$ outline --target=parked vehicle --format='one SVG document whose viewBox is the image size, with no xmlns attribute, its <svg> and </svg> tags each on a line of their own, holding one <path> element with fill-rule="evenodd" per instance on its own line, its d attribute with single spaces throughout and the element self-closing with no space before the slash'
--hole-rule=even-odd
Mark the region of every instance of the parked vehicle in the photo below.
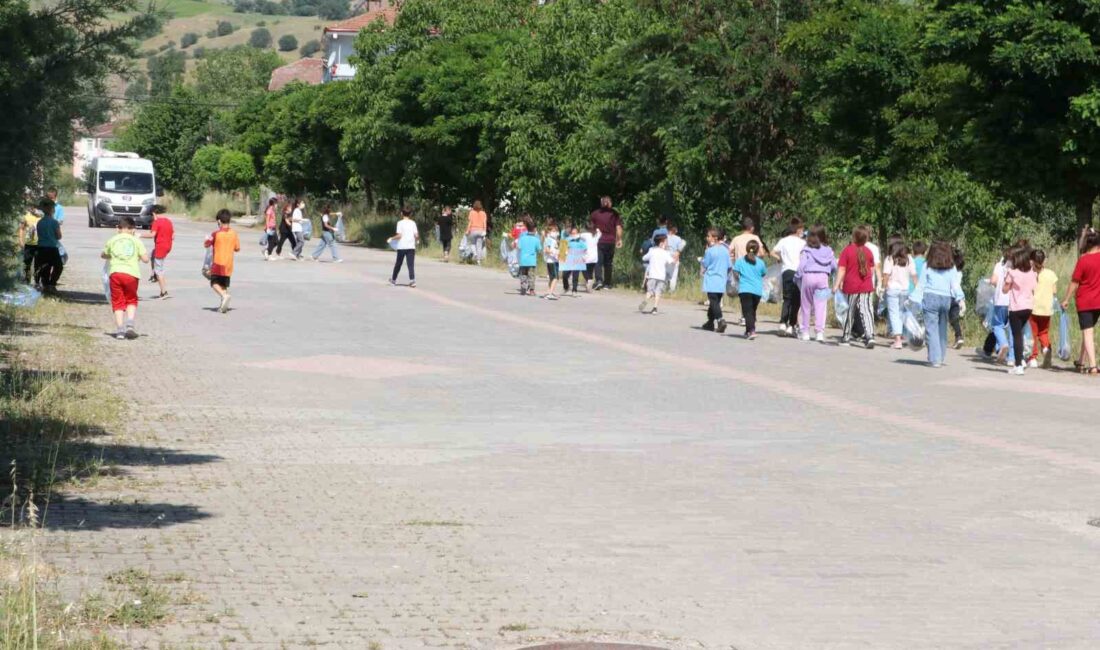
<svg viewBox="0 0 1100 650">
<path fill-rule="evenodd" d="M 163 192 L 156 183 L 153 163 L 135 153 L 104 153 L 92 161 L 88 168 L 88 227 L 115 226 L 123 216 L 133 217 L 139 228 L 150 228 L 152 221 L 152 208 L 158 196 L 162 196 Z"/>
</svg>

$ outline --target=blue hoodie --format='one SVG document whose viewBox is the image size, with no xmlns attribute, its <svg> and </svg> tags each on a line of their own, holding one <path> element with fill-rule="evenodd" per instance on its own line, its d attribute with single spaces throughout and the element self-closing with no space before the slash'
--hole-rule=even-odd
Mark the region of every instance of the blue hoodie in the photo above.
<svg viewBox="0 0 1100 650">
<path fill-rule="evenodd" d="M 729 272 L 731 268 L 729 248 L 720 242 L 708 247 L 702 260 L 703 272 L 702 284 L 704 293 L 725 293 Z"/>
</svg>

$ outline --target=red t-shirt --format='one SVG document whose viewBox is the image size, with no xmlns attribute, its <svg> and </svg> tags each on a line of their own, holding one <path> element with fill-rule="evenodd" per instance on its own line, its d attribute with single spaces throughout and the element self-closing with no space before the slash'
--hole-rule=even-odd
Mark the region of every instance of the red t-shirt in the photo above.
<svg viewBox="0 0 1100 650">
<path fill-rule="evenodd" d="M 1072 281 L 1079 283 L 1075 303 L 1077 311 L 1088 311 L 1100 309 L 1100 253 L 1084 254 L 1078 259 L 1072 275 Z"/>
<path fill-rule="evenodd" d="M 623 225 L 619 214 L 614 210 L 601 207 L 590 214 L 591 221 L 601 233 L 598 244 L 614 244 L 617 239 L 617 228 Z"/>
<path fill-rule="evenodd" d="M 174 228 L 171 220 L 165 217 L 156 217 L 152 224 L 150 230 L 154 238 L 154 248 L 153 257 L 157 259 L 164 259 L 171 252 L 174 234 Z"/>
<path fill-rule="evenodd" d="M 859 247 L 851 244 L 842 250 L 837 266 L 847 269 L 841 289 L 843 293 L 848 294 L 869 293 L 873 292 L 874 264 L 874 258 L 870 249 L 865 246 Z M 864 252 L 867 275 L 862 278 L 859 273 L 859 266 L 858 253 L 861 248 Z"/>
</svg>

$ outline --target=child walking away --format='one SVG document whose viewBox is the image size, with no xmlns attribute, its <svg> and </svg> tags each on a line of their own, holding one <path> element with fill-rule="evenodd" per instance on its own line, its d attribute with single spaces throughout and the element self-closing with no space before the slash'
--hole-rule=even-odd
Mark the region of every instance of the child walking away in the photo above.
<svg viewBox="0 0 1100 650">
<path fill-rule="evenodd" d="M 746 247 L 746 255 L 738 259 L 734 264 L 733 271 L 737 275 L 741 310 L 745 325 L 745 337 L 750 340 L 756 339 L 756 312 L 763 294 L 763 280 L 767 271 L 766 263 L 758 257 L 759 251 L 759 244 L 751 240 Z"/>
<path fill-rule="evenodd" d="M 271 197 L 265 210 L 265 230 L 262 251 L 265 261 L 270 260 L 273 251 L 276 245 L 278 239 L 277 222 L 277 198 Z"/>
<path fill-rule="evenodd" d="M 1036 273 L 1036 286 L 1034 294 L 1034 304 L 1029 321 L 1033 341 L 1032 350 L 1028 363 L 1029 368 L 1035 368 L 1039 367 L 1038 357 L 1041 349 L 1042 358 L 1042 368 L 1051 368 L 1051 346 L 1049 332 L 1051 319 L 1054 312 L 1054 300 L 1058 278 L 1054 271 L 1045 267 L 1045 252 L 1041 250 L 1034 250 L 1031 255 L 1032 270 Z"/>
<path fill-rule="evenodd" d="M 961 323 L 962 312 L 960 300 L 953 300 L 949 312 L 949 322 L 954 334 L 955 340 L 954 347 L 957 351 L 965 345 Z M 957 271 L 961 290 L 962 277 L 965 265 L 965 258 L 963 252 L 957 248 L 953 248 L 953 254 L 954 264 Z M 915 266 L 919 277 L 923 270 L 925 264 L 925 260 L 923 252 L 923 245 L 921 243 L 922 251 L 919 256 L 914 257 Z"/>
<path fill-rule="evenodd" d="M 677 286 L 680 267 L 680 260 L 683 251 L 686 247 L 686 241 L 678 235 L 678 227 L 672 224 L 668 229 L 668 250 L 673 256 L 673 262 L 669 264 L 668 271 L 668 292 L 675 292 Z"/>
<path fill-rule="evenodd" d="M 108 261 L 108 268 L 111 302 L 116 328 L 115 339 L 134 339 L 138 338 L 134 323 L 138 301 L 138 288 L 141 271 L 140 263 L 150 261 L 145 247 L 139 238 L 134 235 L 135 223 L 132 217 L 126 216 L 120 219 L 119 232 L 108 240 L 101 254 L 101 258 Z"/>
<path fill-rule="evenodd" d="M 330 251 L 331 257 L 333 263 L 340 263 L 343 261 L 338 254 L 336 244 L 336 226 L 335 221 L 332 216 L 331 206 L 325 205 L 322 211 L 321 220 L 322 229 L 321 240 L 311 256 L 314 261 L 318 260 L 320 256 L 327 247 Z"/>
<path fill-rule="evenodd" d="M 520 296 L 526 295 L 535 296 L 536 273 L 539 254 L 542 249 L 542 243 L 536 231 L 533 219 L 529 214 L 524 214 L 523 219 L 523 228 L 518 237 L 516 247 L 518 252 L 520 279 Z"/>
<path fill-rule="evenodd" d="M 828 237 L 824 225 L 817 224 L 810 229 L 805 248 L 801 252 L 797 276 L 801 281 L 801 340 L 810 341 L 809 327 L 812 313 L 817 341 L 823 343 L 827 309 L 827 302 L 831 294 L 829 287 L 829 277 L 837 268 L 836 256 L 832 248 L 828 245 Z"/>
<path fill-rule="evenodd" d="M 586 248 L 585 259 L 585 268 L 582 272 L 586 281 L 586 292 L 591 292 L 594 288 L 593 283 L 595 279 L 597 263 L 599 259 L 598 243 L 602 236 L 602 232 L 591 223 L 588 226 L 588 230 L 579 234 L 584 239 Z"/>
<path fill-rule="evenodd" d="M 640 312 L 653 314 L 657 313 L 661 296 L 667 288 L 668 284 L 667 276 L 670 266 L 678 260 L 679 254 L 669 251 L 668 235 L 660 234 L 654 237 L 652 246 L 645 254 L 642 259 L 647 263 L 645 276 L 646 282 L 646 296 L 639 308 Z"/>
<path fill-rule="evenodd" d="M 24 282 L 30 284 L 34 281 L 33 270 L 37 249 L 37 233 L 36 226 L 41 217 L 34 208 L 28 207 L 25 213 L 19 222 L 18 231 L 19 242 L 22 248 L 23 260 Z"/>
<path fill-rule="evenodd" d="M 1079 249 L 1081 253 L 1076 264 L 1062 304 L 1063 311 L 1069 309 L 1070 300 L 1074 298 L 1082 340 L 1079 356 L 1075 365 L 1080 372 L 1090 375 L 1099 375 L 1100 371 L 1097 367 L 1094 336 L 1094 329 L 1100 317 L 1100 234 L 1089 227 L 1082 231 Z"/>
<path fill-rule="evenodd" d="M 557 300 L 557 296 L 555 290 L 557 284 L 559 272 L 560 238 L 560 232 L 558 227 L 552 219 L 548 224 L 545 238 L 543 244 L 543 254 L 547 272 L 548 280 L 548 291 L 544 298 L 551 300 Z"/>
<path fill-rule="evenodd" d="M 800 309 L 800 292 L 795 280 L 795 276 L 800 263 L 801 253 L 806 244 L 803 238 L 804 225 L 801 219 L 795 217 L 790 220 L 787 235 L 777 242 L 771 254 L 782 263 L 782 288 L 783 300 L 780 321 L 780 335 L 795 336 L 798 324 L 798 313 Z"/>
<path fill-rule="evenodd" d="M 159 284 L 159 293 L 158 298 L 166 300 L 169 296 L 165 276 L 165 265 L 166 259 L 172 248 L 174 237 L 174 227 L 172 222 L 166 215 L 166 209 L 160 205 L 152 206 L 153 219 L 149 233 L 140 235 L 144 237 L 152 237 L 154 241 L 154 249 L 151 261 L 153 275 L 152 279 Z"/>
<path fill-rule="evenodd" d="M 440 215 L 435 220 L 438 231 L 439 240 L 442 248 L 442 261 L 446 263 L 450 261 L 449 260 L 452 244 L 455 221 L 452 208 L 449 206 L 444 206 Z"/>
<path fill-rule="evenodd" d="M 403 264 L 407 262 L 409 281 L 409 287 L 415 288 L 415 257 L 416 247 L 419 241 L 418 227 L 412 217 L 412 209 L 407 206 L 401 209 L 401 218 L 396 225 L 396 234 L 389 238 L 389 241 L 397 240 L 396 248 L 397 256 L 389 284 L 396 286 L 396 281 Z"/>
<path fill-rule="evenodd" d="M 722 243 L 718 229 L 710 228 L 706 235 L 707 248 L 701 262 L 703 291 L 707 294 L 708 304 L 707 320 L 701 328 L 705 330 L 724 333 L 727 326 L 722 314 L 721 301 L 726 289 L 728 275 L 731 269 L 730 256 L 728 247 Z"/>
<path fill-rule="evenodd" d="M 868 232 L 860 226 L 853 231 L 852 242 L 842 252 L 839 259 L 837 276 L 832 290 L 844 292 L 849 308 L 844 326 L 840 345 L 850 345 L 853 331 L 861 333 L 865 346 L 869 349 L 874 347 L 874 326 L 872 306 L 875 272 L 873 252 L 866 246 L 868 238 Z"/>
<path fill-rule="evenodd" d="M 576 227 L 571 227 L 568 239 L 559 251 L 560 269 L 563 274 L 563 292 L 570 292 L 572 296 L 576 296 L 581 273 L 586 269 L 586 259 L 588 252 L 588 245 L 585 239 Z"/>
<path fill-rule="evenodd" d="M 928 361 L 932 368 L 938 368 L 943 365 L 947 344 L 947 333 L 949 314 L 953 302 L 958 303 L 960 314 L 965 313 L 965 299 L 962 292 L 960 275 L 954 264 L 953 250 L 950 244 L 939 241 L 932 244 L 926 264 L 916 283 L 916 287 L 911 296 L 912 301 L 921 305 L 925 323 Z"/>
<path fill-rule="evenodd" d="M 1008 372 L 1015 375 L 1024 375 L 1027 362 L 1023 353 L 1024 342 L 1023 331 L 1030 319 L 1033 308 L 1037 283 L 1037 274 L 1032 270 L 1031 251 L 1028 247 L 1018 247 L 1014 253 L 1012 267 L 1006 273 L 1003 291 L 1009 295 L 1009 322 L 1012 338 L 1014 365 Z"/>
<path fill-rule="evenodd" d="M 218 311 L 223 314 L 228 312 L 230 301 L 230 286 L 235 254 L 241 249 L 237 233 L 230 226 L 231 214 L 227 209 L 222 209 L 217 213 L 216 220 L 219 226 L 218 230 L 207 237 L 203 246 L 212 249 L 212 254 L 209 279 L 212 290 L 219 296 L 220 300 Z"/>
<path fill-rule="evenodd" d="M 902 349 L 904 313 L 904 307 L 910 292 L 910 286 L 915 284 L 918 278 L 913 261 L 910 257 L 908 248 L 904 243 L 898 242 L 893 245 L 889 256 L 884 263 L 883 270 L 886 286 L 886 308 L 888 320 L 889 333 L 894 339 L 892 349 Z"/>
<path fill-rule="evenodd" d="M 56 212 L 54 202 L 46 198 L 40 202 L 39 208 L 43 215 L 35 225 L 37 241 L 35 264 L 35 277 L 36 283 L 44 293 L 54 292 L 63 270 L 64 263 L 60 252 L 62 233 L 61 225 L 55 216 Z"/>
</svg>

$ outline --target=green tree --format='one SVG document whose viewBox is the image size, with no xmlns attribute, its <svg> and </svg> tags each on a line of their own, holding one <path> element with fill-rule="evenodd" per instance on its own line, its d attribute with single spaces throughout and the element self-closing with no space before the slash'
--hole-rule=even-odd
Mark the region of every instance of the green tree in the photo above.
<svg viewBox="0 0 1100 650">
<path fill-rule="evenodd" d="M 251 96 L 265 92 L 273 70 L 283 64 L 277 53 L 269 50 L 258 50 L 244 45 L 232 48 L 210 51 L 196 66 L 194 74 L 194 86 L 199 96 L 229 103 L 234 103 Z"/>
<path fill-rule="evenodd" d="M 143 105 L 137 112 L 133 120 L 112 145 L 115 150 L 136 152 L 153 161 L 161 185 L 191 201 L 201 198 L 203 186 L 195 176 L 191 163 L 197 151 L 210 140 L 214 121 L 213 111 L 192 88 L 177 86 L 167 98 Z"/>
<path fill-rule="evenodd" d="M 219 20 L 216 25 L 215 32 L 217 36 L 225 36 L 233 33 L 237 28 L 232 22 Z"/>
<path fill-rule="evenodd" d="M 269 185 L 289 193 L 336 194 L 346 196 L 351 172 L 339 153 L 345 125 L 352 109 L 350 84 L 335 83 L 316 86 L 293 84 L 283 93 L 273 97 L 267 105 L 258 109 L 267 119 L 263 134 L 243 134 L 239 141 L 245 151 L 254 156 L 262 156 L 262 177 Z"/>
<path fill-rule="evenodd" d="M 248 43 L 251 47 L 259 49 L 265 49 L 271 46 L 272 42 L 272 36 L 269 30 L 265 28 L 258 28 L 251 31 Z"/>
<path fill-rule="evenodd" d="M 171 50 L 148 59 L 148 67 L 150 82 L 150 91 L 152 96 L 159 97 L 169 95 L 173 88 L 182 82 L 186 67 L 186 54 Z"/>
<path fill-rule="evenodd" d="M 181 49 L 185 49 L 197 43 L 199 39 L 199 35 L 193 32 L 189 32 L 182 35 L 180 39 L 180 45 Z"/>
<path fill-rule="evenodd" d="M 320 41 L 316 39 L 312 39 L 303 44 L 299 50 L 300 55 L 303 57 L 309 57 L 322 50 Z"/>
<path fill-rule="evenodd" d="M 144 10 L 134 15 L 138 3 L 128 0 L 62 0 L 48 5 L 23 1 L 5 2 L 0 8 L 0 97 L 4 97 L 5 124 L 0 127 L 0 158 L 6 165 L 0 177 L 0 214 L 8 216 L 17 213 L 27 188 L 39 188 L 51 169 L 71 159 L 73 122 L 90 126 L 105 120 L 107 104 L 89 99 L 108 95 L 108 75 L 126 73 L 128 61 L 136 55 L 135 44 L 154 34 L 158 26 L 158 16 Z M 11 253 L 13 219 L 0 219 L 0 253 Z M 119 20 L 120 13 L 132 16 Z"/>
<path fill-rule="evenodd" d="M 348 17 L 349 13 L 348 8 L 348 3 L 343 0 L 321 0 L 316 7 L 316 12 L 319 17 L 326 20 L 341 20 Z"/>
<path fill-rule="evenodd" d="M 1012 189 L 1064 200 L 1075 205 L 1079 225 L 1092 224 L 1094 203 L 1100 189 L 1100 57 L 1100 25 L 1093 0 L 1066 0 L 1051 3 L 1031 0 L 933 1 L 921 42 L 928 66 L 923 80 L 927 87 L 913 107 L 918 116 L 936 118 L 949 137 L 962 143 L 954 157 L 984 179 Z"/>
<path fill-rule="evenodd" d="M 290 34 L 287 34 L 280 37 L 278 41 L 278 47 L 279 51 L 284 52 L 292 51 L 298 48 L 298 43 L 296 37 Z"/>
<path fill-rule="evenodd" d="M 196 150 L 191 161 L 191 172 L 196 183 L 205 188 L 220 189 L 220 179 L 219 164 L 225 149 L 222 145 L 209 144 L 203 146 Z"/>
</svg>

